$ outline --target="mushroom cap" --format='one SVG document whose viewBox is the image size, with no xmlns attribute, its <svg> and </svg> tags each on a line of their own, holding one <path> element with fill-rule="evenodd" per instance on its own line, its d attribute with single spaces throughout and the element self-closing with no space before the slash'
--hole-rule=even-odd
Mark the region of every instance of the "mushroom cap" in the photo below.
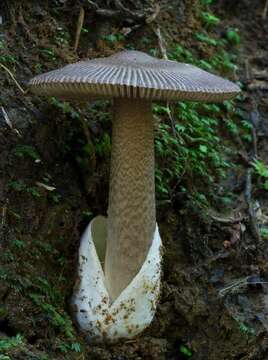
<svg viewBox="0 0 268 360">
<path fill-rule="evenodd" d="M 65 99 L 82 100 L 88 100 L 91 98 L 109 98 L 118 97 L 137 98 L 151 100 L 162 100 L 175 101 L 182 100 L 213 102 L 220 102 L 232 98 L 237 95 L 240 91 L 239 87 L 232 82 L 202 70 L 195 66 L 174 61 L 158 59 L 139 51 L 125 50 L 109 57 L 87 60 L 68 65 L 60 69 L 48 72 L 37 76 L 32 79 L 29 84 L 30 90 L 37 95 L 58 96 Z"/>
</svg>

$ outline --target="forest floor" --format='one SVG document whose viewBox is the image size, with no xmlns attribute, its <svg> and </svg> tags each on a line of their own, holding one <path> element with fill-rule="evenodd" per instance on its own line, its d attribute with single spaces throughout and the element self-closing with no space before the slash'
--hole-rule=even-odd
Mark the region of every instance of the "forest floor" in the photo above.
<svg viewBox="0 0 268 360">
<path fill-rule="evenodd" d="M 165 248 L 162 295 L 156 316 L 151 326 L 137 339 L 110 345 L 88 345 L 72 323 L 69 304 L 76 276 L 77 252 L 80 236 L 88 221 L 94 215 L 105 214 L 107 208 L 109 163 L 109 143 L 105 142 L 104 131 L 110 131 L 110 103 L 93 105 L 90 114 L 94 119 L 87 133 L 81 125 L 78 114 L 86 115 L 88 108 L 72 107 L 54 100 L 45 101 L 24 92 L 28 80 L 34 75 L 86 56 L 109 55 L 123 46 L 115 24 L 90 21 L 98 29 L 92 34 L 82 36 L 78 54 L 70 50 L 68 28 L 74 32 L 79 7 L 61 5 L 48 8 L 39 0 L 31 6 L 17 2 L 0 4 L 0 62 L 13 71 L 21 88 L 4 68 L 0 68 L 1 97 L 0 102 L 0 350 L 0 360 L 52 360 L 60 359 L 83 360 L 142 360 L 219 359 L 268 360 L 268 237 L 268 192 L 263 189 L 263 177 L 254 172 L 250 162 L 256 157 L 267 164 L 268 154 L 268 19 L 262 20 L 263 4 L 258 0 L 236 2 L 218 0 L 213 11 L 222 19 L 217 28 L 218 38 L 229 28 L 238 28 L 242 43 L 236 48 L 239 68 L 234 75 L 242 82 L 244 97 L 239 106 L 252 124 L 252 142 L 245 144 L 239 137 L 233 141 L 235 166 L 222 185 L 232 191 L 234 200 L 224 212 L 212 208 L 204 217 L 190 208 L 182 211 L 183 204 L 173 203 L 168 210 L 158 207 L 158 220 Z M 191 32 L 200 26 L 183 1 L 173 1 L 178 17 L 167 7 L 168 1 L 161 1 L 165 10 L 159 20 L 160 25 L 169 35 L 173 34 L 172 40 L 197 49 L 201 53 L 210 50 L 191 38 Z M 132 41 L 138 49 L 146 51 L 147 47 L 159 47 L 159 41 L 151 28 L 134 30 Z M 96 153 L 85 158 L 84 145 L 87 140 L 86 146 L 96 146 Z M 187 29 L 178 31 L 184 14 Z M 88 42 L 95 43 L 88 51 Z M 136 43 L 133 38 L 144 39 Z"/>
</svg>

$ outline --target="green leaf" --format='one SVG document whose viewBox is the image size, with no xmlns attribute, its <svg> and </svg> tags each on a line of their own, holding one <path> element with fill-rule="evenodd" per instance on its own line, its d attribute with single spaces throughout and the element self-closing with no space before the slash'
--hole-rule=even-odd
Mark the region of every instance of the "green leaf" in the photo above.
<svg viewBox="0 0 268 360">
<path fill-rule="evenodd" d="M 266 239 L 268 239 L 268 228 L 261 228 L 260 231 L 261 231 L 261 235 Z"/>
<path fill-rule="evenodd" d="M 199 145 L 199 149 L 201 152 L 205 154 L 206 152 L 207 154 L 207 150 L 208 150 L 206 145 Z"/>
<path fill-rule="evenodd" d="M 117 37 L 113 34 L 109 34 L 111 35 L 107 35 L 105 38 L 105 40 L 112 42 L 116 42 L 117 41 Z"/>
<path fill-rule="evenodd" d="M 82 27 L 81 32 L 82 33 L 87 33 L 90 31 L 86 28 Z"/>
<path fill-rule="evenodd" d="M 198 33 L 195 34 L 196 39 L 200 41 L 209 44 L 207 45 L 217 46 L 218 42 L 213 38 L 203 33 L 198 32 Z"/>
<path fill-rule="evenodd" d="M 192 357 L 192 352 L 189 348 L 184 345 L 181 345 L 180 348 L 180 352 L 188 357 Z"/>
<path fill-rule="evenodd" d="M 71 346 L 71 350 L 75 351 L 76 352 L 81 352 L 81 345 L 78 343 L 72 343 Z"/>
<path fill-rule="evenodd" d="M 242 323 L 241 323 L 239 327 L 240 331 L 243 333 L 252 335 L 256 335 L 255 330 L 252 328 Z"/>
<path fill-rule="evenodd" d="M 24 344 L 24 340 L 22 336 L 23 335 L 18 334 L 14 337 L 6 338 L 0 340 L 0 352 L 8 351 L 9 350 L 18 347 L 22 347 Z"/>
<path fill-rule="evenodd" d="M 20 158 L 24 157 L 25 156 L 33 159 L 34 160 L 38 160 L 40 159 L 40 155 L 37 152 L 32 146 L 28 145 L 17 145 L 14 150 L 14 155 Z"/>
<path fill-rule="evenodd" d="M 204 5 L 211 5 L 212 4 L 214 0 L 201 0 L 201 4 Z"/>
<path fill-rule="evenodd" d="M 229 42 L 230 42 L 236 45 L 239 45 L 241 41 L 241 39 L 238 33 L 238 29 L 229 29 L 226 34 L 226 36 Z"/>
<path fill-rule="evenodd" d="M 201 19 L 204 24 L 210 26 L 219 24 L 220 20 L 218 17 L 209 12 L 202 12 L 201 15 Z"/>
<path fill-rule="evenodd" d="M 252 164 L 255 169 L 255 170 L 259 176 L 266 178 L 268 178 L 268 167 L 265 165 L 263 161 L 259 160 L 255 160 Z"/>
<path fill-rule="evenodd" d="M 208 62 L 204 60 L 200 60 L 199 63 L 200 67 L 201 67 L 206 70 L 212 70 L 213 68 L 213 66 Z"/>
</svg>

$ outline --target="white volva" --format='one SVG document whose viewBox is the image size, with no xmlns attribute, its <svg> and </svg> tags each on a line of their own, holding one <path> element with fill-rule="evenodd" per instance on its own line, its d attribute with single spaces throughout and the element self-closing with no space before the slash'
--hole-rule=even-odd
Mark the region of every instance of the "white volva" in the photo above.
<svg viewBox="0 0 268 360">
<path fill-rule="evenodd" d="M 87 336 L 89 340 L 115 340 L 121 338 L 132 338 L 146 328 L 152 321 L 160 291 L 161 240 L 159 234 L 157 224 L 156 226 L 152 243 L 146 258 L 140 270 L 130 283 L 112 303 L 105 284 L 105 279 L 102 264 L 104 260 L 107 229 L 107 219 L 101 216 L 98 216 L 92 220 L 86 229 L 82 237 L 79 252 L 79 281 L 73 299 L 73 303 L 76 313 L 76 319 L 80 328 Z"/>
</svg>

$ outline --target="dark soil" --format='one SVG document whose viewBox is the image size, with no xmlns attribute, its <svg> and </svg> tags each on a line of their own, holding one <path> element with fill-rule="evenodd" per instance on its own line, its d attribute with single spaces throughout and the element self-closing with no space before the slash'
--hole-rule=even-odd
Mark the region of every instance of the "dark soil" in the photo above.
<svg viewBox="0 0 268 360">
<path fill-rule="evenodd" d="M 137 339 L 112 345 L 88 345 L 72 324 L 69 304 L 76 277 L 77 252 L 82 231 L 93 216 L 106 213 L 108 193 L 109 163 L 109 144 L 105 145 L 105 132 L 110 133 L 110 104 L 105 102 L 89 105 L 64 107 L 56 100 L 38 98 L 22 91 L 7 71 L 0 67 L 1 106 L 0 117 L 0 339 L 7 339 L 21 333 L 25 344 L 9 350 L 10 359 L 98 359 L 102 360 L 161 359 L 177 360 L 182 359 L 268 359 L 268 286 L 259 282 L 268 282 L 267 240 L 257 238 L 244 198 L 247 172 L 254 148 L 237 141 L 237 170 L 226 182 L 235 195 L 235 201 L 224 214 L 211 210 L 207 216 L 177 200 L 166 210 L 159 206 L 157 211 L 160 230 L 165 248 L 162 295 L 156 316 L 151 326 Z M 133 26 L 121 19 L 105 20 L 95 16 L 86 1 L 4 1 L 0 5 L 0 60 L 11 72 L 22 88 L 26 90 L 28 80 L 38 73 L 59 67 L 78 58 L 108 55 L 128 45 L 146 51 L 150 48 L 158 48 L 158 41 L 153 29 L 159 24 L 167 43 L 176 42 L 195 49 L 201 55 L 212 50 L 193 40 L 192 32 L 200 29 L 197 1 L 159 1 L 162 10 L 155 23 L 134 28 L 126 38 L 113 42 L 106 37 Z M 214 10 L 223 19 L 217 30 L 220 37 L 229 26 L 240 29 L 241 44 L 237 51 L 240 65 L 237 75 L 243 84 L 245 98 L 241 106 L 253 123 L 257 141 L 258 157 L 268 162 L 268 87 L 267 83 L 268 23 L 261 18 L 264 4 L 258 0 L 233 2 L 218 0 Z M 268 226 L 268 195 L 258 185 L 258 181 L 253 175 L 252 202 L 259 208 L 254 212 L 261 226 Z M 82 33 L 77 54 L 72 50 L 77 19 L 81 3 L 86 9 L 85 27 L 90 31 Z M 80 342 L 82 352 L 76 352 L 74 344 Z M 80 119 L 82 115 L 86 123 L 87 132 Z M 90 152 L 85 151 L 85 145 L 90 146 Z"/>
</svg>

